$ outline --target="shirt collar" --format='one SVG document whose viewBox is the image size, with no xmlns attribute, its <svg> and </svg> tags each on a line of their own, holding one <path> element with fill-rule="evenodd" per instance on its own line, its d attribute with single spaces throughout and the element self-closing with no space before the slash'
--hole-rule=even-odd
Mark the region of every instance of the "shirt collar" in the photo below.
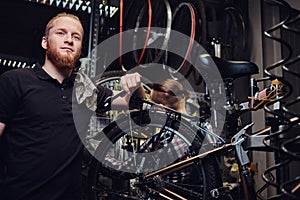
<svg viewBox="0 0 300 200">
<path fill-rule="evenodd" d="M 48 80 L 54 79 L 50 76 L 50 75 L 45 72 L 45 70 L 43 70 L 41 65 L 37 65 L 34 69 L 34 70 L 36 74 L 39 79 Z"/>
<path fill-rule="evenodd" d="M 53 78 L 44 70 L 40 64 L 37 64 L 35 68 L 34 69 L 35 72 L 38 78 L 44 80 L 53 80 L 57 81 L 57 80 Z M 70 77 L 65 79 L 63 82 L 64 85 L 72 84 L 74 82 L 74 78 L 73 75 Z"/>
</svg>

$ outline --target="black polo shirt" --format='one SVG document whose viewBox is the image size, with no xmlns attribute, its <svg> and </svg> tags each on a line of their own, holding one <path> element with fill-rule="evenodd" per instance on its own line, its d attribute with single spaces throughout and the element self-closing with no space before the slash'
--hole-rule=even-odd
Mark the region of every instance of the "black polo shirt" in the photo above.
<svg viewBox="0 0 300 200">
<path fill-rule="evenodd" d="M 2 145 L 5 169 L 4 176 L 0 181 L 0 199 L 11 200 L 21 199 L 40 200 L 55 200 L 80 199 L 81 173 L 81 157 L 82 143 L 78 136 L 76 128 L 74 124 L 72 108 L 72 95 L 74 82 L 74 78 L 65 79 L 62 84 L 52 78 L 40 67 L 32 69 L 17 69 L 6 72 L 0 76 L 0 121 L 6 124 L 6 127 L 2 137 Z M 89 119 L 88 116 L 92 113 L 86 109 L 88 112 L 82 113 L 82 124 L 88 124 Z M 100 99 L 105 99 L 112 92 L 107 90 L 103 90 L 99 92 Z M 74 112 L 82 112 L 82 108 L 78 109 L 73 107 Z M 78 113 L 74 114 L 78 117 Z"/>
</svg>

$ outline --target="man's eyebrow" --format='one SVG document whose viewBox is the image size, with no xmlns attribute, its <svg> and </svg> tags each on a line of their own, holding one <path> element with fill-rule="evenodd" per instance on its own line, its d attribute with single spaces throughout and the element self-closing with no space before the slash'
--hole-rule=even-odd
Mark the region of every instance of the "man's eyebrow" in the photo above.
<svg viewBox="0 0 300 200">
<path fill-rule="evenodd" d="M 61 27 L 60 27 L 56 29 L 56 31 L 59 30 L 67 32 L 69 31 L 65 28 Z M 78 34 L 82 36 L 82 32 L 78 31 L 72 31 L 72 34 Z"/>
</svg>

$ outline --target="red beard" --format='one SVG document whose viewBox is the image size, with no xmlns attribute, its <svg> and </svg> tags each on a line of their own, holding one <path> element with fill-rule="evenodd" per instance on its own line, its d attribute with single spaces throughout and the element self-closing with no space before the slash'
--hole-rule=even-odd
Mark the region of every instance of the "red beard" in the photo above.
<svg viewBox="0 0 300 200">
<path fill-rule="evenodd" d="M 46 53 L 48 58 L 57 68 L 61 68 L 61 69 L 65 68 L 72 69 L 74 68 L 80 56 L 80 52 L 76 52 L 78 53 L 74 56 L 70 53 L 63 55 L 54 48 L 51 47 L 48 42 L 48 46 L 47 51 Z"/>
</svg>

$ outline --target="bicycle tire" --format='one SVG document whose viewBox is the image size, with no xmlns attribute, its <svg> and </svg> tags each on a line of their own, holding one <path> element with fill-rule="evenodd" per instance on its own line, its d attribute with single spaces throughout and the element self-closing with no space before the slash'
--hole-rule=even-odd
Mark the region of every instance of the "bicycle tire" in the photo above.
<svg viewBox="0 0 300 200">
<path fill-rule="evenodd" d="M 226 25 L 224 33 L 225 36 L 221 42 L 223 43 L 224 53 L 223 57 L 230 60 L 238 60 L 245 59 L 245 55 L 247 44 L 247 24 L 244 16 L 242 10 L 241 12 L 240 8 L 233 4 L 234 5 L 227 5 L 224 9 L 224 18 L 225 18 L 224 22 Z"/>
<path fill-rule="evenodd" d="M 142 50 L 133 50 L 133 57 L 136 63 L 136 67 L 142 63 L 159 63 L 167 48 L 169 39 L 170 38 L 172 18 L 172 11 L 168 0 L 163 0 L 163 7 L 160 1 L 155 1 L 150 4 L 148 3 L 148 13 L 150 8 L 151 4 L 152 6 L 151 12 L 153 12 L 152 17 L 151 24 L 149 20 L 150 14 L 148 14 L 147 34 L 146 38 L 144 42 L 144 46 Z M 145 14 L 146 5 L 144 5 L 139 14 L 136 20 L 135 28 L 135 32 L 138 32 L 138 28 L 146 26 L 142 23 L 145 21 L 144 12 Z M 155 34 L 161 34 L 159 33 L 153 32 L 154 36 L 150 36 L 151 31 L 151 27 L 161 27 L 165 29 L 165 33 L 160 33 L 164 35 L 163 42 L 159 40 L 160 36 L 155 37 Z M 136 49 L 139 37 L 138 39 L 136 35 L 134 35 L 133 40 L 133 49 Z M 150 39 L 154 40 L 148 45 Z M 162 11 L 162 8 L 164 8 L 165 12 Z"/>
<path fill-rule="evenodd" d="M 180 63 L 178 67 L 178 63 L 174 64 L 170 63 L 169 66 L 173 66 L 174 70 L 169 69 L 169 72 L 173 74 L 180 72 L 187 65 L 188 61 L 187 61 L 191 54 L 194 42 L 196 31 L 196 23 L 197 25 L 196 16 L 197 15 L 196 10 L 194 4 L 189 2 L 182 2 L 176 6 L 176 8 L 173 13 L 172 20 L 172 29 L 176 30 L 176 31 L 183 32 L 182 30 L 178 30 L 177 31 L 178 27 L 176 29 L 176 25 L 180 27 L 181 28 L 186 26 L 187 25 L 183 26 L 184 25 L 174 23 L 177 18 L 183 16 L 179 16 L 180 12 L 183 8 L 187 8 L 189 12 L 190 16 L 190 22 L 189 39 L 188 44 L 184 58 L 178 58 L 169 52 L 170 55 L 168 55 L 167 63 L 169 63 L 168 60 L 175 60 L 173 59 L 177 58 L 176 61 Z M 173 41 L 179 41 L 177 40 L 170 40 Z M 172 45 L 172 43 L 169 44 Z"/>
<path fill-rule="evenodd" d="M 111 155 L 109 153 L 113 146 L 123 140 L 128 136 L 127 131 L 119 128 L 121 127 L 125 128 L 128 122 L 127 115 L 116 123 L 110 124 L 101 134 L 106 136 L 112 143 L 112 145 L 102 139 L 95 153 L 98 157 L 93 160 L 89 168 L 88 177 L 88 186 L 87 190 L 88 196 L 88 200 L 95 200 L 101 198 L 98 194 L 103 195 L 103 199 L 162 199 L 160 196 L 150 192 L 154 187 L 156 191 L 162 189 L 157 187 L 154 183 L 138 182 L 142 180 L 138 177 L 142 174 L 125 172 L 126 171 L 121 172 L 113 168 L 110 163 L 103 164 L 106 162 L 100 163 L 97 159 L 104 159 Z M 216 160 L 213 158 L 204 158 L 189 168 L 189 176 L 175 182 L 170 179 L 170 176 L 166 176 L 161 183 L 168 184 L 162 188 L 174 191 L 188 199 L 212 199 L 209 192 L 213 189 L 222 187 L 222 181 L 220 172 Z M 185 146 L 190 148 L 195 141 L 203 141 L 203 136 L 196 135 L 196 133 L 192 126 L 184 119 L 179 120 L 173 119 L 176 123 L 180 123 L 180 130 L 185 132 L 182 134 L 175 128 L 168 125 L 167 129 L 186 142 L 187 146 Z M 154 112 L 150 123 L 147 117 L 134 116 L 136 121 L 140 125 L 134 127 L 144 131 L 149 128 L 160 129 L 164 126 L 162 122 L 165 119 L 166 115 L 162 113 Z M 115 191 L 115 185 L 109 185 L 108 188 L 103 188 L 103 179 L 114 180 L 118 180 L 118 185 L 127 185 L 127 188 L 122 187 Z M 135 182 L 136 184 L 135 188 L 129 186 L 129 182 Z M 164 192 L 160 191 L 164 195 L 168 195 Z M 172 176 L 174 177 L 176 175 L 171 173 Z M 101 189 L 97 187 L 101 185 Z M 148 187 L 152 187 L 150 191 Z M 136 187 L 140 184 L 139 188 Z"/>
</svg>

